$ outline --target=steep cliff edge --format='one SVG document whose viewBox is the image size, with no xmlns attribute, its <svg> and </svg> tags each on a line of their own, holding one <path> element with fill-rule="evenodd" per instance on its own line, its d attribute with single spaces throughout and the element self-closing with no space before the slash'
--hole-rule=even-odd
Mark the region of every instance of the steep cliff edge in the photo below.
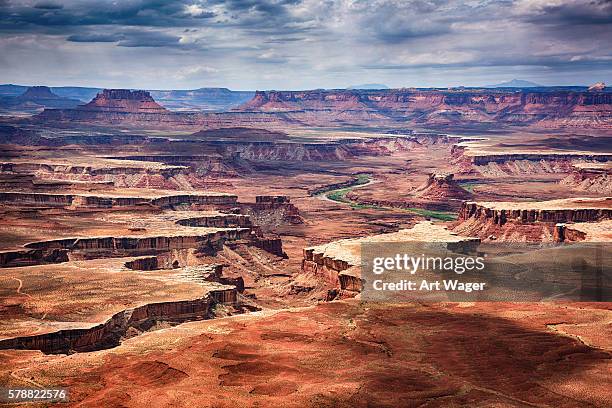
<svg viewBox="0 0 612 408">
<path fill-rule="evenodd" d="M 495 240 L 525 242 L 523 241 L 549 242 L 554 240 L 555 226 L 559 223 L 574 223 L 599 222 L 612 219 L 612 198 L 576 198 L 535 202 L 465 202 L 460 210 L 459 219 L 453 230 L 462 234 L 470 234 L 484 239 Z"/>
</svg>

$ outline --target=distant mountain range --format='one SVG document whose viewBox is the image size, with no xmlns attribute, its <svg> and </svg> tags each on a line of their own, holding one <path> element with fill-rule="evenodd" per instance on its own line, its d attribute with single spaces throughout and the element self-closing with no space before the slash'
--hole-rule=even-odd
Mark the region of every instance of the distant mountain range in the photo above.
<svg viewBox="0 0 612 408">
<path fill-rule="evenodd" d="M 504 88 L 508 87 L 519 88 L 538 87 L 542 87 L 545 85 L 538 84 L 530 81 L 517 79 L 512 79 L 512 80 L 493 85 L 488 85 L 484 87 L 489 88 Z"/>
<path fill-rule="evenodd" d="M 383 84 L 369 83 L 368 84 L 352 85 L 346 88 L 347 89 L 389 89 L 389 87 Z"/>
<path fill-rule="evenodd" d="M 196 110 L 207 111 L 225 111 L 238 106 L 248 101 L 254 96 L 255 92 L 249 91 L 233 91 L 226 88 L 202 88 L 191 90 L 150 90 L 151 96 L 166 108 L 179 111 L 192 111 Z M 68 98 L 84 103 L 91 101 L 97 94 L 103 91 L 103 88 L 77 87 L 49 87 L 50 91 L 58 97 Z M 28 86 L 8 84 L 0 85 L 0 99 L 7 97 L 17 97 L 23 94 L 28 90 Z"/>
</svg>

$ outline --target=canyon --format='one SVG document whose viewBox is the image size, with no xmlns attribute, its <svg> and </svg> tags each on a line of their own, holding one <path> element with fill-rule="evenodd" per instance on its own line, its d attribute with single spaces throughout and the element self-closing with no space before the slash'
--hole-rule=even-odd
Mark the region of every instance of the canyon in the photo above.
<svg viewBox="0 0 612 408">
<path fill-rule="evenodd" d="M 153 91 L 93 90 L 90 102 L 75 107 L 51 109 L 25 117 L 2 116 L 0 129 L 0 386 L 18 387 L 62 386 L 70 390 L 69 406 L 351 406 L 605 406 L 610 399 L 609 265 L 612 215 L 610 183 L 611 99 L 608 87 L 520 89 L 428 89 L 264 91 L 242 95 L 223 95 L 207 104 L 226 107 L 219 112 L 200 112 L 187 95 L 162 95 Z M 517 286 L 498 288 L 503 302 L 491 297 L 462 298 L 455 296 L 388 301 L 367 297 L 367 246 L 416 244 L 428 242 L 455 254 L 477 254 L 496 246 L 510 266 L 544 265 L 534 278 L 522 272 L 511 275 Z M 553 275 L 549 262 L 566 259 L 583 268 L 577 291 L 533 298 L 519 297 L 537 292 L 539 279 Z M 529 245 L 537 247 L 533 252 L 518 252 Z"/>
</svg>

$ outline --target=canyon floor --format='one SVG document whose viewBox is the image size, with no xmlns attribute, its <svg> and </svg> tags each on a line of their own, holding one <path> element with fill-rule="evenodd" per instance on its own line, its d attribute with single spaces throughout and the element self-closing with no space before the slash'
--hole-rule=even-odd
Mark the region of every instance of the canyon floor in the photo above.
<svg viewBox="0 0 612 408">
<path fill-rule="evenodd" d="M 86 125 L 60 127 L 8 122 L 0 128 L 2 140 L 0 171 L 0 385 L 4 387 L 66 387 L 71 399 L 65 406 L 338 407 L 435 407 L 439 406 L 522 407 L 606 407 L 612 399 L 612 303 L 560 301 L 529 303 L 494 302 L 378 303 L 360 299 L 358 261 L 354 261 L 345 240 L 405 231 L 408 236 L 419 231 L 490 242 L 611 242 L 612 178 L 609 132 L 577 133 L 511 130 L 456 135 L 419 129 L 412 131 L 289 127 L 283 131 L 237 128 L 193 133 Z M 315 256 L 308 258 L 308 248 L 323 248 Z"/>
</svg>

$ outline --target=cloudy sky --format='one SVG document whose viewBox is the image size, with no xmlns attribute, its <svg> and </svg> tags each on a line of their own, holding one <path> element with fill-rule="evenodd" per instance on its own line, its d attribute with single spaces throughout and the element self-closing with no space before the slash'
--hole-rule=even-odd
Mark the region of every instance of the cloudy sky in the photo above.
<svg viewBox="0 0 612 408">
<path fill-rule="evenodd" d="M 337 88 L 366 83 L 381 83 L 392 87 L 482 85 L 518 78 L 549 85 L 590 84 L 600 80 L 612 83 L 612 0 L 369 0 L 240 0 L 226 1 L 204 0 L 32 0 L 0 0 L 0 83 L 63 85 L 160 89 L 185 89 L 220 85 L 234 89 L 292 89 Z"/>
</svg>

